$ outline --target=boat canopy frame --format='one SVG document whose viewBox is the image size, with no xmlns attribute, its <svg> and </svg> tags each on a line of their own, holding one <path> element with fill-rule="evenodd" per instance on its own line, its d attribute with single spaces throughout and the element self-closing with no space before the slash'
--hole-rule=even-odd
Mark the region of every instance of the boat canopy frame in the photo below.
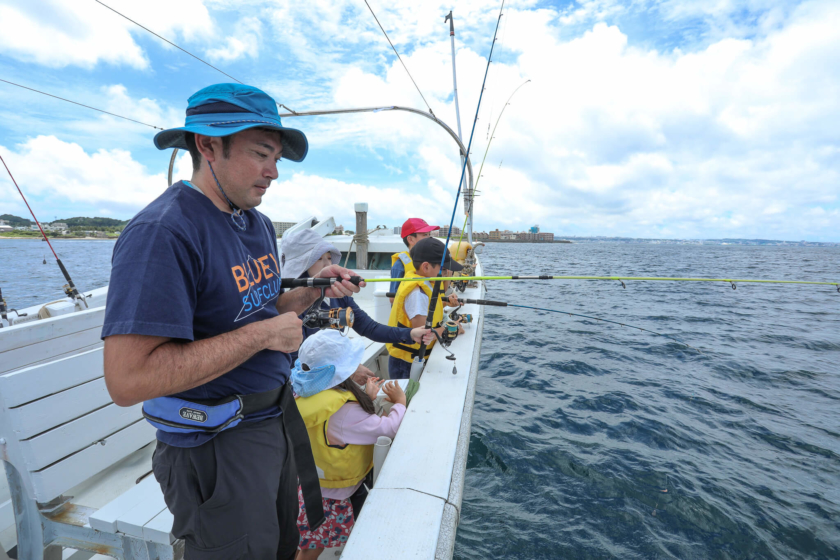
<svg viewBox="0 0 840 560">
<path fill-rule="evenodd" d="M 385 111 L 403 111 L 425 117 L 442 127 L 458 145 L 460 151 L 460 155 L 466 158 L 468 177 L 468 187 L 464 197 L 464 206 L 465 214 L 471 215 L 474 201 L 473 192 L 474 183 L 472 163 L 460 138 L 450 127 L 431 113 L 413 108 L 393 105 L 388 106 L 342 109 L 319 110 L 302 112 L 292 111 L 278 115 L 284 118 L 310 116 L 321 116 L 358 113 L 375 113 Z M 175 148 L 170 159 L 168 171 L 168 185 L 171 186 L 173 182 L 174 163 L 179 149 Z M 472 221 L 471 218 L 468 222 L 468 242 L 472 244 Z"/>
</svg>

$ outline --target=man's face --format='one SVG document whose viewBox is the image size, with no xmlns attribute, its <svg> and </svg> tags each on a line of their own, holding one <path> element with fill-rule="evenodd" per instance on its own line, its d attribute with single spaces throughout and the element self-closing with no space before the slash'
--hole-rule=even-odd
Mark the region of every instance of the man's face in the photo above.
<svg viewBox="0 0 840 560">
<path fill-rule="evenodd" d="M 229 155 L 226 159 L 223 155 L 221 139 L 214 139 L 214 152 L 218 155 L 213 163 L 213 169 L 226 194 L 233 203 L 245 211 L 259 205 L 272 180 L 278 177 L 277 164 L 283 152 L 279 134 L 275 132 L 255 129 L 249 129 L 234 135 L 229 150 Z"/>
<path fill-rule="evenodd" d="M 411 234 L 406 238 L 409 245 L 409 249 L 415 245 L 419 240 L 430 237 L 430 232 L 425 232 L 421 233 L 417 233 Z"/>
</svg>

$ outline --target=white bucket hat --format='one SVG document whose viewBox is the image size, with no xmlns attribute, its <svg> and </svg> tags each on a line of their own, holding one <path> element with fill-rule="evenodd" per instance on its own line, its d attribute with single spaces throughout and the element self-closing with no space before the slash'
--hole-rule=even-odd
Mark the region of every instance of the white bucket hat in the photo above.
<svg viewBox="0 0 840 560">
<path fill-rule="evenodd" d="M 299 350 L 299 356 L 292 371 L 291 380 L 292 386 L 296 394 L 301 397 L 308 397 L 338 385 L 350 377 L 361 363 L 365 348 L 361 341 L 342 336 L 337 330 L 328 329 L 317 332 L 305 340 Z"/>
<path fill-rule="evenodd" d="M 333 264 L 339 264 L 342 254 L 330 243 L 325 240 L 317 233 L 310 229 L 305 229 L 283 238 L 281 244 L 281 273 L 284 278 L 298 278 L 322 257 L 320 256 L 329 251 L 332 255 Z"/>
</svg>

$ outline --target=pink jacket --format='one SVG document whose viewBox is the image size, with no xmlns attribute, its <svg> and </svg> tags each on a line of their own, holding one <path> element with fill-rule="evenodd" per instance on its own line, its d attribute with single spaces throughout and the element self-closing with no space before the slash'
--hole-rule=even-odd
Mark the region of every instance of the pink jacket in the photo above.
<svg viewBox="0 0 840 560">
<path fill-rule="evenodd" d="M 406 408 L 401 404 L 394 404 L 389 414 L 383 417 L 365 412 L 357 402 L 347 402 L 335 413 L 330 418 L 327 431 L 328 442 L 332 445 L 344 445 L 348 444 L 365 445 L 375 444 L 379 436 L 385 436 L 393 439 L 405 414 Z M 361 485 L 362 481 L 353 486 L 342 488 L 321 488 L 323 498 L 338 500 L 348 499 Z"/>
</svg>

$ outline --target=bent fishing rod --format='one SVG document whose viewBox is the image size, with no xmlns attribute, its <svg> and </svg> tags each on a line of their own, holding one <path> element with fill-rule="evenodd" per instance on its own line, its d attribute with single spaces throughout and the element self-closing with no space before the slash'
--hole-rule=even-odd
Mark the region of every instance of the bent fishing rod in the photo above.
<svg viewBox="0 0 840 560">
<path fill-rule="evenodd" d="M 4 159 L 0 156 L 0 162 L 2 162 L 7 172 L 18 191 L 39 229 L 43 238 L 48 244 L 67 283 L 64 287 L 65 293 L 74 300 L 78 300 L 82 302 L 87 309 L 88 306 L 85 297 L 80 294 L 62 261 L 58 256 L 35 215 L 21 189 L 17 183 Z"/>
</svg>

